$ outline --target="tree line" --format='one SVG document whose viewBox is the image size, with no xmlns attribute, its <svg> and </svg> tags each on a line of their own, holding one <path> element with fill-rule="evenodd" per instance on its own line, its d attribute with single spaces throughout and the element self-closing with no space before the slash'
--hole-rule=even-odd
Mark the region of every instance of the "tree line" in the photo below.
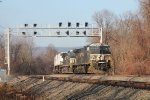
<svg viewBox="0 0 150 100">
<path fill-rule="evenodd" d="M 133 75 L 131 74 L 141 75 L 145 75 L 150 74 L 150 66 L 149 68 L 150 62 L 150 0 L 139 0 L 139 10 L 138 8 L 137 12 L 127 12 L 120 16 L 115 15 L 114 13 L 108 10 L 104 10 L 97 12 L 93 15 L 94 20 L 95 20 L 99 27 L 103 27 L 103 33 L 104 37 L 103 42 L 111 46 L 112 57 L 113 61 L 113 69 L 116 75 L 117 74 L 128 74 Z M 91 43 L 100 41 L 99 40 L 99 38 L 89 38 L 88 41 L 89 42 Z"/>
<path fill-rule="evenodd" d="M 32 39 L 31 38 L 19 37 L 20 38 L 11 36 L 10 45 L 10 60 L 11 74 L 23 74 L 27 75 L 38 74 L 48 74 L 52 73 L 53 69 L 54 56 L 55 56 L 57 52 L 56 48 L 52 45 L 49 45 L 49 46 L 45 48 L 44 52 L 40 52 L 40 54 L 35 54 L 36 50 L 34 49 L 36 49 Z M 0 67 L 3 68 L 7 69 L 7 65 L 5 65 L 5 51 L 4 40 L 4 36 L 2 35 L 0 35 Z"/>
</svg>

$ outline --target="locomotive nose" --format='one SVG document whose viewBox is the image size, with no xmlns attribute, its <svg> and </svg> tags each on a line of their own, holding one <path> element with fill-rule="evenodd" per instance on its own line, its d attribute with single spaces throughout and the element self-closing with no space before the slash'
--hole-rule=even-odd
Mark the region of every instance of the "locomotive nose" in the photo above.
<svg viewBox="0 0 150 100">
<path fill-rule="evenodd" d="M 107 67 L 106 61 L 102 60 L 104 61 L 100 61 L 98 62 L 98 66 L 100 70 L 107 71 L 106 67 Z"/>
<path fill-rule="evenodd" d="M 105 56 L 104 55 L 100 55 L 99 60 L 105 60 Z"/>
</svg>

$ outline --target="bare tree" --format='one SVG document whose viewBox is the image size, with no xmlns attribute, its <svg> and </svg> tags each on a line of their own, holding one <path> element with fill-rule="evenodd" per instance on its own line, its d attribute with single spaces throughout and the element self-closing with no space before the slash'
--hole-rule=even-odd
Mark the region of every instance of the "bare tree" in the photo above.
<svg viewBox="0 0 150 100">
<path fill-rule="evenodd" d="M 36 69 L 32 72 L 35 74 L 51 74 L 53 70 L 54 62 L 54 56 L 56 55 L 57 51 L 53 45 L 49 45 L 46 49 L 46 52 L 44 49 L 44 52 L 42 52 L 36 56 L 37 57 L 33 58 L 33 61 L 32 68 Z"/>
<path fill-rule="evenodd" d="M 150 0 L 139 0 L 140 4 L 140 6 L 141 12 L 144 18 L 145 22 L 145 24 L 146 22 L 149 28 L 150 26 Z"/>
<path fill-rule="evenodd" d="M 53 64 L 54 56 L 55 56 L 57 52 L 54 46 L 50 45 L 46 48 L 46 52 L 43 51 L 40 55 L 39 53 L 38 56 L 32 56 L 36 54 L 32 40 L 32 39 L 23 38 L 17 39 L 16 37 L 15 41 L 12 42 L 11 47 L 11 62 L 13 74 L 28 74 L 26 75 L 35 74 L 48 74 L 52 73 Z"/>
<path fill-rule="evenodd" d="M 98 27 L 102 27 L 103 29 L 103 31 L 104 35 L 103 33 L 104 41 L 107 45 L 108 44 L 111 37 L 112 32 L 113 30 L 113 26 L 115 25 L 113 25 L 115 22 L 117 18 L 114 13 L 110 12 L 112 11 L 105 10 L 101 10 L 103 11 L 97 12 L 95 13 L 93 17 L 98 26 Z M 99 39 L 95 39 L 93 41 L 95 42 L 95 40 L 97 41 Z"/>
<path fill-rule="evenodd" d="M 3 67 L 4 68 L 5 55 L 4 40 L 4 36 L 3 33 L 0 33 L 0 67 Z"/>
<path fill-rule="evenodd" d="M 43 55 L 42 58 L 44 62 L 45 63 L 46 63 L 48 67 L 50 72 L 52 72 L 54 65 L 54 58 L 57 53 L 58 53 L 55 47 L 51 44 L 49 44 L 46 51 Z"/>
<path fill-rule="evenodd" d="M 31 72 L 30 68 L 32 65 L 32 54 L 33 46 L 32 41 L 31 39 L 23 38 L 19 38 L 19 39 L 14 37 L 12 38 L 14 39 L 11 39 L 16 41 L 12 41 L 11 44 L 11 64 L 13 68 L 13 70 L 15 73 L 22 72 L 26 72 L 30 74 Z"/>
<path fill-rule="evenodd" d="M 108 13 L 108 11 L 100 11 L 102 12 L 97 12 L 94 16 L 95 20 L 98 24 L 99 26 L 103 26 L 104 30 L 105 43 L 108 43 L 111 47 L 111 48 L 113 63 L 116 74 L 139 74 L 137 75 L 145 74 L 149 74 L 150 68 L 146 66 L 149 64 L 150 64 L 150 60 L 149 62 L 150 56 L 150 37 L 148 25 L 149 21 L 148 17 L 144 17 L 147 16 L 142 13 L 143 17 L 138 13 L 136 13 L 128 12 L 118 18 L 113 16 L 113 14 L 112 13 Z M 93 38 L 89 41 L 99 41 L 95 39 Z M 147 9 L 146 12 L 148 12 Z"/>
</svg>

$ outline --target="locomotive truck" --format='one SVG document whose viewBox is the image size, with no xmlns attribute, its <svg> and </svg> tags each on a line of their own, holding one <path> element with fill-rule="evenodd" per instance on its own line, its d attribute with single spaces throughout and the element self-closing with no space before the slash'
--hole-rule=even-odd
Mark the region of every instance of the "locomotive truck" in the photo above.
<svg viewBox="0 0 150 100">
<path fill-rule="evenodd" d="M 112 66 L 111 65 L 111 61 L 112 63 L 111 57 L 110 46 L 105 44 L 96 43 L 92 43 L 92 44 L 82 47 L 84 48 L 74 49 L 67 52 L 61 52 L 57 54 L 54 58 L 54 73 L 86 73 L 93 72 L 90 70 L 96 70 L 104 72 L 108 72 L 110 71 Z"/>
</svg>

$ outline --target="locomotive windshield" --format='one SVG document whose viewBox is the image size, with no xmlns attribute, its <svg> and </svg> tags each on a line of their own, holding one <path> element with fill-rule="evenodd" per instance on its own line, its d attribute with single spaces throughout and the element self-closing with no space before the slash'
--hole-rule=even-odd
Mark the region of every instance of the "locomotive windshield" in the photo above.
<svg viewBox="0 0 150 100">
<path fill-rule="evenodd" d="M 69 57 L 71 58 L 75 58 L 75 53 L 73 51 L 69 51 L 71 52 L 68 52 Z"/>
<path fill-rule="evenodd" d="M 110 54 L 110 47 L 108 46 L 100 46 L 100 54 Z"/>
<path fill-rule="evenodd" d="M 101 46 L 90 46 L 90 53 L 93 54 L 110 54 L 110 47 L 108 45 L 104 46 L 103 45 Z"/>
</svg>

